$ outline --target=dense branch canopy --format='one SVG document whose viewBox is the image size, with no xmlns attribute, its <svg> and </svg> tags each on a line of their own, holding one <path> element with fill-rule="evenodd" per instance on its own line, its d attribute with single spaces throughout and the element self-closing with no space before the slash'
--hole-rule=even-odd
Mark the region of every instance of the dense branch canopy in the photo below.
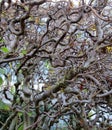
<svg viewBox="0 0 112 130">
<path fill-rule="evenodd" d="M 49 0 L 18 0 L 14 1 L 8 0 L 1 0 L 0 5 L 0 83 L 1 87 L 0 96 L 1 102 L 6 104 L 9 103 L 8 108 L 11 111 L 6 121 L 0 122 L 1 130 L 12 130 L 19 128 L 24 127 L 24 130 L 35 130 L 39 129 L 44 130 L 48 130 L 55 126 L 58 121 L 62 121 L 65 122 L 67 129 L 73 130 L 74 129 L 78 130 L 82 128 L 85 130 L 96 129 L 101 130 L 111 128 L 109 124 L 112 124 L 112 113 L 111 109 L 112 105 L 112 0 L 88 0 L 90 1 L 78 0 L 76 3 L 71 0 L 65 1 L 66 0 L 56 2 Z M 20 117 L 20 121 L 16 119 Z"/>
</svg>

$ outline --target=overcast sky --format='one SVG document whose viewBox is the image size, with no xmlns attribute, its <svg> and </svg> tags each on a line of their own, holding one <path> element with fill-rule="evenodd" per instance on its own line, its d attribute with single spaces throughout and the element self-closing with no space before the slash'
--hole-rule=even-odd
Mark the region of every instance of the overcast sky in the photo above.
<svg viewBox="0 0 112 130">
<path fill-rule="evenodd" d="M 78 6 L 79 2 L 80 1 L 82 0 L 71 0 L 74 4 L 74 6 Z M 56 2 L 57 1 L 61 1 L 59 0 L 51 0 Z M 85 0 L 85 1 L 87 4 L 89 0 Z M 68 1 L 70 0 L 66 0 L 64 1 Z"/>
</svg>

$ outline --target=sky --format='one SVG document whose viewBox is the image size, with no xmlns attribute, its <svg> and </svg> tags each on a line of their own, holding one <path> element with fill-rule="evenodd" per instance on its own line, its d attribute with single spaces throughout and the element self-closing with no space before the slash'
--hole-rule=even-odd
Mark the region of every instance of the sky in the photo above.
<svg viewBox="0 0 112 130">
<path fill-rule="evenodd" d="M 78 6 L 79 2 L 80 1 L 82 0 L 71 0 L 74 4 L 74 6 Z M 51 0 L 56 2 L 57 1 L 61 1 L 59 0 Z M 88 1 L 90 0 L 85 0 L 86 3 L 90 2 Z M 70 0 L 66 0 L 64 1 L 68 1 Z"/>
</svg>

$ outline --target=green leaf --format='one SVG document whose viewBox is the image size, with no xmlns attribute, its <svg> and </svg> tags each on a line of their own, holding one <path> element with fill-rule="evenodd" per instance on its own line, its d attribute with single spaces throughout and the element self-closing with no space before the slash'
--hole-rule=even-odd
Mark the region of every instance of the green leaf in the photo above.
<svg viewBox="0 0 112 130">
<path fill-rule="evenodd" d="M 27 50 L 23 50 L 20 52 L 24 55 L 27 54 Z"/>
<path fill-rule="evenodd" d="M 20 111 L 18 114 L 19 118 L 20 117 L 23 115 Z"/>
<path fill-rule="evenodd" d="M 0 37 L 0 43 L 3 43 L 4 41 L 5 40 Z"/>
<path fill-rule="evenodd" d="M 19 130 L 23 130 L 24 126 L 23 128 L 23 124 L 22 123 L 18 129 Z"/>
<path fill-rule="evenodd" d="M 1 68 L 0 69 L 0 74 L 5 74 L 5 70 Z"/>
<path fill-rule="evenodd" d="M 5 53 L 9 53 L 10 52 L 8 48 L 3 46 L 3 48 L 2 46 L 0 50 Z"/>
<path fill-rule="evenodd" d="M 32 116 L 32 112 L 29 112 L 27 113 L 30 118 Z"/>
<path fill-rule="evenodd" d="M 35 117 L 36 113 L 32 111 L 27 113 L 29 117 Z"/>
<path fill-rule="evenodd" d="M 0 85 L 4 84 L 3 83 L 3 80 L 1 76 L 0 78 Z"/>
<path fill-rule="evenodd" d="M 15 91 L 15 87 L 12 86 L 11 89 L 11 91 L 14 95 Z"/>
<path fill-rule="evenodd" d="M 81 33 L 78 33 L 77 36 L 77 38 L 80 38 L 81 37 Z"/>
<path fill-rule="evenodd" d="M 95 113 L 96 112 L 92 110 L 88 113 L 88 117 L 91 118 Z"/>
<path fill-rule="evenodd" d="M 26 7 L 24 7 L 27 12 L 29 10 L 29 8 L 25 6 Z"/>
<path fill-rule="evenodd" d="M 47 59 L 45 62 L 45 67 L 48 69 L 52 68 L 51 67 L 51 65 L 49 61 Z"/>
<path fill-rule="evenodd" d="M 17 62 L 16 67 L 19 68 L 21 64 L 19 62 L 18 64 Z"/>
<path fill-rule="evenodd" d="M 90 117 L 94 114 L 93 113 L 91 110 L 88 114 L 89 118 Z"/>
<path fill-rule="evenodd" d="M 0 102 L 0 110 L 6 110 L 6 111 L 10 110 L 10 106 L 1 101 Z"/>
<path fill-rule="evenodd" d="M 83 91 L 83 92 L 87 93 L 88 91 L 89 90 L 85 88 Z"/>
</svg>

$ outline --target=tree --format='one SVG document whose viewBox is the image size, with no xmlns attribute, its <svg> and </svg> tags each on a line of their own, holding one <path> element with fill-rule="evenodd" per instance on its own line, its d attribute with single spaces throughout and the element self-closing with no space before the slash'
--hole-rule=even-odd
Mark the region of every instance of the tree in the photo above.
<svg viewBox="0 0 112 130">
<path fill-rule="evenodd" d="M 1 130 L 50 130 L 63 122 L 64 123 L 63 129 L 78 130 L 99 130 L 112 129 L 112 120 L 111 122 L 112 114 L 111 108 L 112 106 L 112 54 L 112 30 L 111 23 L 112 21 L 111 0 L 77 0 L 77 5 L 70 0 L 66 1 L 59 1 L 55 2 L 48 0 L 27 0 L 21 1 L 17 0 L 15 1 L 7 0 L 9 1 L 2 0 L 0 3 L 0 49 L 0 81 L 1 89 L 0 93 L 1 115 L 2 120 L 0 122 Z M 8 112 L 7 116 L 4 115 Z M 59 127 L 54 129 L 60 129 Z"/>
</svg>

